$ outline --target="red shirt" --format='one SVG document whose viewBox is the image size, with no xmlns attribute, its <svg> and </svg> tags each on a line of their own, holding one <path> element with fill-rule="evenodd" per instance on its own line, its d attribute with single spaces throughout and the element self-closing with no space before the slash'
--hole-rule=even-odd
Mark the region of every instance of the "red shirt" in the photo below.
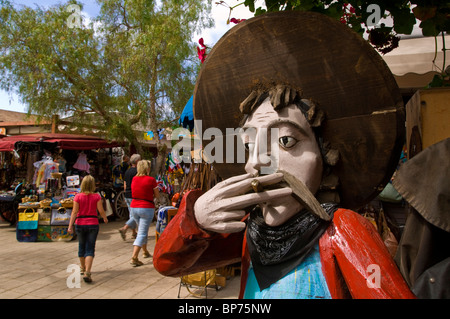
<svg viewBox="0 0 450 319">
<path fill-rule="evenodd" d="M 154 194 L 153 189 L 157 187 L 157 183 L 154 177 L 148 176 L 135 176 L 132 181 L 131 185 L 132 197 L 133 198 L 130 207 L 135 208 L 155 208 L 153 201 Z"/>
<path fill-rule="evenodd" d="M 97 193 L 88 194 L 80 193 L 75 196 L 74 201 L 79 204 L 79 210 L 77 215 L 76 224 L 79 225 L 99 225 L 97 214 L 97 201 L 101 200 L 101 196 Z M 81 216 L 91 216 L 93 217 L 86 218 Z"/>
</svg>

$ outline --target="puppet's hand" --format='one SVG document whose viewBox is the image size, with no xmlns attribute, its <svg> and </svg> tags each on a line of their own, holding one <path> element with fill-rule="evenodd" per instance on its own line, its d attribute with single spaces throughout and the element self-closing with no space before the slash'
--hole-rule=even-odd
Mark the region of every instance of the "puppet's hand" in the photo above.
<svg viewBox="0 0 450 319">
<path fill-rule="evenodd" d="M 220 233 L 230 233 L 242 231 L 245 227 L 245 224 L 242 220 L 245 215 L 245 208 L 264 202 L 269 202 L 273 199 L 279 199 L 283 197 L 291 196 L 292 190 L 288 187 L 264 191 L 261 187 L 275 184 L 281 182 L 284 174 L 278 173 L 268 175 L 256 177 L 250 174 L 239 175 L 223 181 L 219 183 L 203 195 L 199 197 L 194 206 L 194 212 L 197 222 L 203 229 Z M 258 191 L 256 192 L 245 194 L 253 190 Z"/>
</svg>

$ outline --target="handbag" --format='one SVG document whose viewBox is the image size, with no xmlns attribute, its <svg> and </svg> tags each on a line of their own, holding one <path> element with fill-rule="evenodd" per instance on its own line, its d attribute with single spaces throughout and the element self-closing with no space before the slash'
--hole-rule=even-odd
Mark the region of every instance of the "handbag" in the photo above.
<svg viewBox="0 0 450 319">
<path fill-rule="evenodd" d="M 387 223 L 387 220 L 385 216 L 383 208 L 380 208 L 379 215 L 378 219 L 379 217 L 378 223 L 381 224 L 381 230 L 380 234 L 384 243 L 388 249 L 390 254 L 393 258 L 395 257 L 398 246 L 398 242 L 394 235 L 390 229 Z"/>
<path fill-rule="evenodd" d="M 384 209 L 380 206 L 379 210 L 375 209 L 372 205 L 366 205 L 366 207 L 360 211 L 366 219 L 368 219 L 373 225 L 377 231 L 389 252 L 394 259 L 398 246 L 398 242 L 388 225 L 386 217 L 384 213 Z"/>
<path fill-rule="evenodd" d="M 16 231 L 16 237 L 17 241 L 22 242 L 33 242 L 37 241 L 38 215 L 37 211 L 36 213 L 33 208 L 26 208 L 23 212 L 19 213 Z"/>
<path fill-rule="evenodd" d="M 38 223 L 39 226 L 46 226 L 50 225 L 51 221 L 51 215 L 52 217 L 51 208 L 49 207 L 44 207 L 46 208 L 42 208 L 38 209 L 39 220 Z"/>
<path fill-rule="evenodd" d="M 74 238 L 73 234 L 69 233 L 68 230 L 68 226 L 51 226 L 51 241 L 55 242 L 60 241 L 70 241 Z"/>
<path fill-rule="evenodd" d="M 46 225 L 39 225 L 38 228 L 37 237 L 37 241 L 40 242 L 50 242 L 52 241 L 52 237 L 51 236 L 52 232 L 51 230 L 52 226 Z"/>
<path fill-rule="evenodd" d="M 24 230 L 37 229 L 38 225 L 39 214 L 32 208 L 28 208 L 23 211 L 23 212 L 19 213 L 19 217 L 17 227 L 17 229 Z"/>
<path fill-rule="evenodd" d="M 113 215 L 113 210 L 110 202 L 109 199 L 106 199 L 102 197 L 102 203 L 105 213 L 107 217 Z"/>
<path fill-rule="evenodd" d="M 50 225 L 53 226 L 67 226 L 69 225 L 72 209 L 68 209 L 63 207 L 60 207 L 60 208 L 52 210 L 51 222 Z"/>
<path fill-rule="evenodd" d="M 17 229 L 16 232 L 16 238 L 18 242 L 35 242 L 37 241 L 37 237 L 38 231 L 37 229 Z"/>
</svg>

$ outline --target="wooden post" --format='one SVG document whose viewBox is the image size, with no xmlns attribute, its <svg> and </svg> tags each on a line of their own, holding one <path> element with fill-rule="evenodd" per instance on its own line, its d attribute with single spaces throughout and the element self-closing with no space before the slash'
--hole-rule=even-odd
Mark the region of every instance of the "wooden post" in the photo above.
<svg viewBox="0 0 450 319">
<path fill-rule="evenodd" d="M 57 115 L 53 115 L 52 118 L 51 133 L 53 134 L 57 132 L 57 123 L 59 119 L 59 116 Z"/>
</svg>

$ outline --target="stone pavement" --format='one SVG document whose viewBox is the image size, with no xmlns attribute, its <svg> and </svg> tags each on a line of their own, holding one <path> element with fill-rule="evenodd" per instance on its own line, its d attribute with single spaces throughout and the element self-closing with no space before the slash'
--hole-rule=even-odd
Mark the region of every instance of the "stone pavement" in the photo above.
<svg viewBox="0 0 450 319">
<path fill-rule="evenodd" d="M 134 268 L 128 263 L 131 257 L 133 240 L 130 238 L 131 232 L 127 233 L 127 240 L 123 242 L 117 230 L 125 223 L 121 221 L 112 221 L 107 224 L 100 224 L 100 232 L 97 240 L 96 251 L 92 272 L 93 282 L 89 284 L 81 280 L 81 288 L 68 288 L 67 280 L 74 272 L 67 268 L 73 264 L 79 265 L 77 256 L 78 240 L 67 242 L 17 242 L 15 228 L 0 220 L 0 299 L 172 299 L 177 299 L 180 279 L 162 276 L 154 269 L 151 258 L 139 258 L 145 265 Z M 208 299 L 235 299 L 238 295 L 240 280 L 238 276 L 226 280 L 226 286 L 217 291 L 212 288 L 208 288 Z M 149 232 L 149 252 L 155 247 L 155 223 L 153 222 Z M 180 299 L 204 299 L 204 295 L 200 297 L 192 296 L 185 287 L 181 287 Z"/>
</svg>

